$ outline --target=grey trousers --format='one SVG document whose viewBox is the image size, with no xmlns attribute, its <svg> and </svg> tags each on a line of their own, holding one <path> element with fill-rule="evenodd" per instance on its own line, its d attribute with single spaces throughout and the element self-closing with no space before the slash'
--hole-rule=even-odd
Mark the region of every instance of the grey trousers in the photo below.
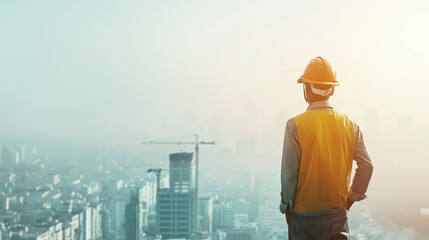
<svg viewBox="0 0 429 240">
<path fill-rule="evenodd" d="M 290 223 L 288 229 L 289 240 L 350 240 L 350 232 L 348 222 L 347 214 L 346 209 L 342 208 L 322 215 L 312 216 L 308 216 L 302 215 L 292 212 L 290 216 Z"/>
</svg>

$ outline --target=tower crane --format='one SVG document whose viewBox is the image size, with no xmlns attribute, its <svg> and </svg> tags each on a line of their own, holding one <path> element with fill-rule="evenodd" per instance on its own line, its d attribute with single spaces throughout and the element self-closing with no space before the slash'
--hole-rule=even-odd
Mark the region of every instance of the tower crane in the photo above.
<svg viewBox="0 0 429 240">
<path fill-rule="evenodd" d="M 204 145 L 206 144 L 213 145 L 216 143 L 213 141 L 199 141 L 199 137 L 198 134 L 194 134 L 193 137 L 195 137 L 195 141 L 142 141 L 141 144 L 165 144 L 186 145 L 195 145 L 195 230 L 194 230 L 196 234 L 198 231 L 198 226 L 199 218 L 198 220 L 199 212 L 198 214 L 199 206 L 198 196 L 199 188 L 199 180 L 198 182 L 199 176 L 199 145 Z"/>
</svg>

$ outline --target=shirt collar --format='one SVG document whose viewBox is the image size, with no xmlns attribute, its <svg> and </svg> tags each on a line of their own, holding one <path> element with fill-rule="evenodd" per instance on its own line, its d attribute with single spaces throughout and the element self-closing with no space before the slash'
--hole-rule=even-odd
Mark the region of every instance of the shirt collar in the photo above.
<svg viewBox="0 0 429 240">
<path fill-rule="evenodd" d="M 324 110 L 333 109 L 333 108 L 328 101 L 320 101 L 316 102 L 310 103 L 307 109 L 307 111 L 312 110 Z"/>
</svg>

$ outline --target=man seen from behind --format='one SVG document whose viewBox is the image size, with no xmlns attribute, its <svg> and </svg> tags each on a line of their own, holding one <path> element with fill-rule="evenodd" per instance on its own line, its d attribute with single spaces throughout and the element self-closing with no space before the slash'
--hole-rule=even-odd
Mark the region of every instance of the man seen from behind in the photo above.
<svg viewBox="0 0 429 240">
<path fill-rule="evenodd" d="M 334 92 L 334 87 L 340 85 L 336 79 L 336 72 L 328 61 L 321 56 L 311 60 L 298 82 L 304 84 L 304 96 L 309 106 L 305 112 L 287 121 L 284 139 L 283 153 L 281 169 L 281 195 L 280 212 L 285 213 L 288 225 L 289 239 L 295 240 L 308 239 L 350 239 L 350 232 L 348 224 L 347 213 L 354 202 L 363 200 L 373 171 L 372 162 L 367 152 L 359 126 L 343 114 L 335 110 L 328 101 Z M 357 168 L 351 187 L 350 182 L 353 159 L 357 164 Z"/>
</svg>

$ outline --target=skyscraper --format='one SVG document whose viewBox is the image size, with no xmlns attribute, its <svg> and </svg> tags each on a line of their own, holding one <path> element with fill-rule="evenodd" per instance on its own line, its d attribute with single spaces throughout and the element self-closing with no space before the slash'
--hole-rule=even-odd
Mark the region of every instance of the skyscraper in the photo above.
<svg viewBox="0 0 429 240">
<path fill-rule="evenodd" d="M 12 148 L 7 146 L 2 146 L 1 151 L 1 167 L 5 169 L 6 169 L 15 165 L 16 165 L 16 162 L 15 155 Z"/>
<path fill-rule="evenodd" d="M 129 203 L 126 205 L 125 210 L 125 239 L 128 240 L 137 240 L 138 233 L 139 229 L 138 228 L 137 213 L 139 204 L 137 192 L 132 191 L 131 190 Z"/>
<path fill-rule="evenodd" d="M 203 198 L 199 198 L 200 203 L 199 214 L 201 217 L 199 227 L 200 225 L 200 231 L 206 233 L 210 235 L 212 232 L 213 212 L 213 199 L 210 197 L 201 197 Z"/>
<path fill-rule="evenodd" d="M 176 153 L 170 154 L 170 188 L 160 189 L 158 201 L 159 215 L 157 216 L 159 225 L 157 228 L 159 234 L 163 236 L 163 239 L 176 238 L 189 238 L 192 232 L 194 221 L 194 204 L 195 192 L 193 186 L 194 172 L 194 168 L 192 163 L 193 153 L 187 153 Z"/>
</svg>

